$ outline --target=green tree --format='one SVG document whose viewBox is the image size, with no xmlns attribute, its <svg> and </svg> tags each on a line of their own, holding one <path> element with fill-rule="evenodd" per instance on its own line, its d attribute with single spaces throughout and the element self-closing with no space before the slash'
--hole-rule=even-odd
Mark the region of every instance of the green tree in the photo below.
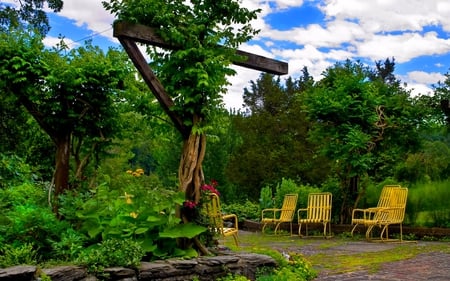
<svg viewBox="0 0 450 281">
<path fill-rule="evenodd" d="M 352 208 L 358 204 L 359 198 L 365 193 L 365 185 L 360 185 L 360 180 L 368 176 L 381 178 L 387 175 L 388 166 L 392 175 L 393 166 L 387 164 L 403 160 L 407 152 L 419 147 L 418 134 L 416 129 L 420 120 L 418 112 L 414 109 L 409 93 L 400 87 L 398 81 L 392 80 L 390 73 L 395 69 L 389 59 L 383 64 L 378 62 L 376 70 L 372 70 L 358 62 L 348 60 L 343 63 L 338 63 L 324 71 L 324 78 L 316 84 L 314 88 L 308 95 L 307 102 L 309 117 L 316 122 L 311 134 L 311 138 L 322 144 L 321 149 L 326 156 L 335 162 L 335 173 L 339 177 L 342 202 L 340 213 L 340 223 L 346 223 L 350 216 Z"/>
<path fill-rule="evenodd" d="M 307 134 L 310 124 L 306 117 L 303 100 L 305 91 L 313 85 L 313 81 L 305 67 L 302 76 L 296 82 L 291 78 L 287 79 L 283 87 L 279 78 L 269 74 L 262 74 L 256 82 L 251 81 L 250 89 L 244 89 L 244 101 L 247 112 L 234 118 L 234 124 L 242 139 L 239 149 L 233 154 L 227 167 L 227 175 L 240 189 L 242 195 L 254 200 L 258 199 L 261 188 L 267 185 L 273 185 L 283 178 L 295 179 L 307 183 L 319 183 L 327 172 L 327 164 L 322 161 L 324 157 L 317 157 L 314 146 L 307 139 Z"/>
<path fill-rule="evenodd" d="M 234 0 L 208 1 L 193 1 L 187 2 L 182 0 L 170 1 L 165 0 L 127 1 L 112 0 L 103 2 L 105 7 L 117 16 L 118 20 L 133 22 L 156 28 L 159 36 L 175 49 L 162 51 L 155 48 L 147 48 L 151 59 L 151 65 L 174 105 L 169 110 L 182 120 L 179 129 L 183 138 L 183 150 L 178 172 L 179 184 L 180 191 L 185 192 L 187 199 L 200 201 L 200 188 L 204 181 L 202 165 L 206 147 L 206 132 L 213 129 L 210 125 L 216 113 L 217 108 L 222 105 L 222 96 L 228 84 L 227 76 L 235 73 L 230 67 L 232 60 L 236 59 L 235 50 L 240 44 L 249 40 L 256 32 L 249 22 L 256 17 L 257 11 L 253 11 L 240 7 L 239 2 Z M 224 48 L 216 47 L 220 43 Z"/>
<path fill-rule="evenodd" d="M 54 12 L 60 12 L 63 6 L 63 0 L 22 0 L 17 2 L 16 0 L 17 6 L 12 4 L 0 3 L 0 30 L 8 30 L 9 28 L 30 27 L 38 31 L 41 35 L 45 36 L 50 29 L 47 15 L 44 9 L 46 6 Z"/>
<path fill-rule="evenodd" d="M 0 87 L 4 92 L 15 95 L 19 101 L 33 117 L 39 125 L 49 136 L 56 147 L 54 182 L 56 197 L 69 187 L 70 163 L 71 154 L 75 163 L 74 175 L 76 179 L 84 179 L 83 172 L 88 164 L 103 150 L 103 146 L 108 143 L 114 133 L 115 121 L 115 108 L 112 104 L 114 100 L 120 98 L 120 87 L 125 77 L 131 73 L 132 69 L 127 62 L 125 54 L 111 48 L 106 54 L 99 48 L 89 44 L 62 54 L 62 51 L 45 49 L 41 41 L 41 37 L 19 31 L 13 31 L 1 34 L 0 53 L 0 72 L 2 79 Z"/>
</svg>

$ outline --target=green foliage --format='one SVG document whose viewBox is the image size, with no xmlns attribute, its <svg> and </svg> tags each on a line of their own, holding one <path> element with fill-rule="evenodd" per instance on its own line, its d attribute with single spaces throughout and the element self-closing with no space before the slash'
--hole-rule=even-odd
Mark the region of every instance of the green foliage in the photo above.
<svg viewBox="0 0 450 281">
<path fill-rule="evenodd" d="M 81 233 L 78 232 L 72 229 L 68 229 L 61 233 L 60 241 L 53 241 L 52 246 L 54 251 L 54 255 L 52 258 L 59 261 L 67 261 L 67 262 L 76 260 L 82 251 L 83 251 L 87 241 L 87 237 Z"/>
<path fill-rule="evenodd" d="M 418 183 L 409 187 L 407 206 L 407 217 L 410 223 L 414 225 L 433 227 L 449 227 L 450 215 L 450 209 L 448 203 L 448 199 L 450 195 L 450 190 L 449 188 L 450 180 L 445 181 L 424 183 Z"/>
<path fill-rule="evenodd" d="M 241 222 L 245 220 L 251 220 L 256 221 L 260 218 L 261 214 L 260 212 L 259 205 L 256 203 L 247 200 L 241 203 L 239 202 L 228 204 L 222 204 L 221 206 L 224 213 L 232 213 L 237 215 L 239 221 Z"/>
<path fill-rule="evenodd" d="M 34 249 L 34 245 L 30 243 L 26 243 L 21 245 L 12 245 L 4 244 L 0 243 L 0 268 L 9 267 L 19 265 L 33 265 L 37 263 L 37 250 Z"/>
<path fill-rule="evenodd" d="M 89 273 L 100 273 L 107 267 L 117 266 L 137 268 L 140 264 L 145 252 L 140 243 L 131 239 L 120 239 L 112 238 L 103 241 L 82 251 L 76 262 L 87 267 Z"/>
<path fill-rule="evenodd" d="M 121 184 L 115 182 L 105 183 L 92 190 L 91 197 L 82 202 L 79 207 L 71 206 L 63 212 L 77 208 L 77 219 L 82 222 L 81 231 L 93 241 L 101 241 L 109 239 L 132 239 L 141 243 L 142 248 L 150 259 L 163 258 L 174 256 L 192 256 L 192 249 L 178 249 L 175 242 L 177 238 L 186 237 L 191 238 L 206 230 L 196 225 L 180 225 L 180 219 L 175 216 L 176 206 L 180 206 L 184 201 L 184 194 L 149 184 L 150 177 L 130 171 L 117 178 Z"/>
<path fill-rule="evenodd" d="M 448 178 L 450 174 L 450 149 L 448 145 L 441 141 L 428 141 L 425 142 L 421 151 L 413 154 L 409 154 L 405 162 L 399 164 L 397 167 L 396 175 L 399 180 L 413 183 L 417 182 L 438 181 Z"/>
<path fill-rule="evenodd" d="M 298 185 L 294 180 L 282 178 L 281 183 L 278 183 L 276 187 L 275 198 L 275 205 L 278 209 L 282 206 L 285 195 L 291 193 L 298 194 L 297 209 L 301 206 L 307 206 L 308 194 L 315 192 L 320 192 L 320 189 L 307 185 Z"/>
<path fill-rule="evenodd" d="M 55 254 L 53 246 L 54 241 L 59 241 L 60 234 L 71 228 L 68 222 L 58 220 L 47 203 L 46 190 L 40 186 L 34 184 L 26 183 L 19 186 L 11 187 L 0 191 L 0 226 L 0 236 L 2 239 L 1 243 L 7 244 L 12 246 L 10 253 L 13 254 L 18 253 L 32 247 L 36 254 L 29 257 L 36 258 L 35 263 L 53 258 Z"/>
<path fill-rule="evenodd" d="M 312 267 L 311 263 L 302 255 L 298 253 L 281 253 L 275 250 L 259 249 L 254 249 L 254 251 L 263 254 L 271 256 L 277 262 L 278 266 L 273 271 L 263 270 L 258 273 L 256 280 L 261 281 L 288 281 L 292 280 L 299 281 L 305 281 L 312 280 L 317 277 L 317 273 Z"/>
<path fill-rule="evenodd" d="M 31 168 L 24 160 L 19 157 L 15 155 L 7 155 L 0 152 L 0 188 L 6 188 L 8 183 L 8 186 L 13 186 L 19 184 L 23 182 L 29 182 L 33 180 L 33 174 Z"/>
<path fill-rule="evenodd" d="M 233 119 L 233 123 L 242 140 L 240 146 L 235 149 L 235 153 L 230 158 L 226 172 L 230 181 L 239 186 L 239 193 L 244 194 L 251 200 L 255 201 L 259 199 L 260 189 L 267 185 L 272 185 L 284 177 L 293 179 L 301 178 L 305 184 L 319 185 L 325 179 L 329 169 L 329 164 L 325 158 L 317 153 L 316 145 L 309 141 L 308 134 L 311 124 L 307 119 L 304 101 L 305 91 L 312 86 L 312 79 L 306 70 L 297 82 L 288 77 L 284 87 L 280 78 L 267 74 L 262 74 L 256 82 L 252 81 L 250 89 L 244 89 L 244 100 L 247 111 L 245 114 L 237 114 Z"/>
<path fill-rule="evenodd" d="M 266 186 L 261 189 L 259 203 L 260 210 L 261 210 L 269 208 L 274 208 L 274 198 L 272 193 L 272 189 L 270 186 Z"/>
<path fill-rule="evenodd" d="M 63 0 L 25 0 L 16 2 L 17 5 L 10 5 L 2 4 L 0 7 L 0 29 L 2 32 L 11 28 L 16 28 L 27 25 L 31 27 L 41 34 L 45 36 L 50 29 L 47 15 L 43 8 L 48 8 L 55 12 L 59 12 L 63 6 Z"/>
<path fill-rule="evenodd" d="M 184 1 L 150 0 L 143 1 L 139 0 L 128 1 L 111 0 L 103 2 L 104 7 L 120 20 L 138 23 L 157 28 L 156 32 L 169 44 L 174 46 L 176 50 L 171 50 L 163 53 L 154 48 L 148 48 L 153 67 L 167 92 L 175 103 L 172 110 L 178 113 L 188 127 L 193 127 L 192 116 L 197 115 L 209 120 L 222 101 L 221 95 L 226 91 L 225 87 L 228 83 L 226 76 L 236 73 L 229 67 L 232 60 L 236 58 L 234 49 L 257 33 L 249 22 L 256 18 L 256 12 L 240 7 L 239 2 L 234 0 L 224 0 L 217 2 L 192 1 L 188 3 Z M 225 48 L 216 48 L 220 42 Z"/>
<path fill-rule="evenodd" d="M 251 279 L 249 279 L 244 276 L 240 275 L 236 275 L 229 273 L 227 276 L 215 279 L 217 280 L 215 281 L 248 281 Z"/>
</svg>

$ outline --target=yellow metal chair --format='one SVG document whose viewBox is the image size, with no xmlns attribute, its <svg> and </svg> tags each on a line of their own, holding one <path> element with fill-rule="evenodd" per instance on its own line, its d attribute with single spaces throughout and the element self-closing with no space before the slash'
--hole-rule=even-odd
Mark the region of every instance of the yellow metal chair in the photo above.
<svg viewBox="0 0 450 281">
<path fill-rule="evenodd" d="M 368 227 L 366 233 L 366 239 L 370 240 L 372 235 L 372 231 L 375 226 L 379 227 L 381 230 L 380 237 L 380 241 L 384 242 L 395 241 L 403 242 L 402 235 L 402 224 L 404 219 L 407 200 L 408 193 L 408 189 L 404 187 L 393 189 L 390 202 L 388 207 L 378 209 L 374 214 L 373 217 L 365 221 L 364 224 Z M 390 239 L 389 236 L 389 229 L 388 229 L 390 225 L 395 225 L 397 224 L 399 225 L 400 233 L 400 239 Z"/>
<path fill-rule="evenodd" d="M 332 199 L 332 194 L 328 192 L 323 192 L 321 193 L 309 193 L 308 198 L 307 208 L 302 208 L 298 210 L 298 220 L 299 228 L 298 232 L 299 236 L 302 236 L 301 232 L 302 224 L 305 224 L 306 232 L 306 236 L 308 236 L 308 224 L 323 224 L 323 237 L 331 237 L 331 221 Z M 328 236 L 327 233 L 327 225 L 328 227 Z"/>
<path fill-rule="evenodd" d="M 239 246 L 238 239 L 238 217 L 234 214 L 223 214 L 221 210 L 219 197 L 214 193 L 210 195 L 210 201 L 206 203 L 206 213 L 209 217 L 211 230 L 225 237 L 232 236 L 236 245 Z M 224 221 L 231 221 L 232 224 L 229 226 L 224 226 Z"/>
<path fill-rule="evenodd" d="M 380 194 L 379 200 L 377 206 L 364 209 L 354 209 L 352 212 L 352 219 L 351 224 L 355 226 L 351 229 L 351 234 L 353 237 L 353 234 L 358 225 L 363 225 L 367 226 L 366 223 L 368 220 L 372 220 L 377 211 L 383 208 L 389 207 L 391 201 L 393 197 L 393 193 L 395 189 L 401 188 L 401 185 L 387 185 L 383 187 L 383 188 Z"/>
<path fill-rule="evenodd" d="M 263 234 L 267 225 L 275 225 L 274 233 L 276 234 L 280 229 L 280 225 L 283 223 L 290 223 L 290 231 L 292 236 L 292 223 L 294 216 L 297 204 L 298 194 L 286 194 L 284 198 L 282 206 L 280 209 L 274 208 L 263 209 L 261 215 L 262 215 L 261 222 L 263 225 L 262 230 Z"/>
</svg>

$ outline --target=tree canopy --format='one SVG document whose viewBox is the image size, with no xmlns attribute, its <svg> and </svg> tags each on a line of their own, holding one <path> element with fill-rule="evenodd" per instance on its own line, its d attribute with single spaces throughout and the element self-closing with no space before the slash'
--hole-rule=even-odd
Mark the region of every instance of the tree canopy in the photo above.
<svg viewBox="0 0 450 281">
<path fill-rule="evenodd" d="M 54 12 L 60 12 L 63 6 L 63 0 L 22 0 L 17 2 L 18 6 L 16 7 L 10 4 L 0 3 L 0 28 L 4 30 L 11 28 L 17 28 L 21 26 L 26 27 L 24 28 L 30 27 L 38 31 L 41 35 L 45 36 L 50 29 L 47 13 L 44 11 L 45 5 Z"/>
<path fill-rule="evenodd" d="M 127 75 L 131 74 L 132 68 L 127 63 L 125 54 L 111 48 L 106 54 L 98 47 L 94 47 L 90 44 L 68 52 L 45 49 L 39 36 L 19 31 L 12 31 L 7 33 L 2 33 L 0 47 L 1 58 L 0 69 L 2 80 L 0 87 L 5 94 L 14 95 L 48 135 L 56 147 L 56 162 L 54 178 L 55 182 L 55 191 L 57 195 L 70 187 L 69 182 L 70 154 L 74 157 L 76 168 L 74 172 L 75 178 L 82 179 L 84 169 L 98 152 L 102 151 L 102 145 L 108 143 L 114 133 L 115 121 L 115 108 L 112 101 L 120 98 L 120 90 Z"/>
</svg>

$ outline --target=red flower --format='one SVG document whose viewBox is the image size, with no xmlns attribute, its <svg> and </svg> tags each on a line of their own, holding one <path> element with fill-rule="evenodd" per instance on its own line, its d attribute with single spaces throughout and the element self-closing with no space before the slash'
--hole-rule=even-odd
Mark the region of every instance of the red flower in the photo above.
<svg viewBox="0 0 450 281">
<path fill-rule="evenodd" d="M 183 204 L 183 206 L 190 209 L 194 209 L 197 205 L 195 202 L 187 200 L 187 202 L 186 200 Z"/>
<path fill-rule="evenodd" d="M 202 191 L 208 193 L 213 193 L 219 196 L 220 196 L 220 192 L 213 186 L 215 185 L 210 185 L 204 184 L 201 188 Z"/>
</svg>

